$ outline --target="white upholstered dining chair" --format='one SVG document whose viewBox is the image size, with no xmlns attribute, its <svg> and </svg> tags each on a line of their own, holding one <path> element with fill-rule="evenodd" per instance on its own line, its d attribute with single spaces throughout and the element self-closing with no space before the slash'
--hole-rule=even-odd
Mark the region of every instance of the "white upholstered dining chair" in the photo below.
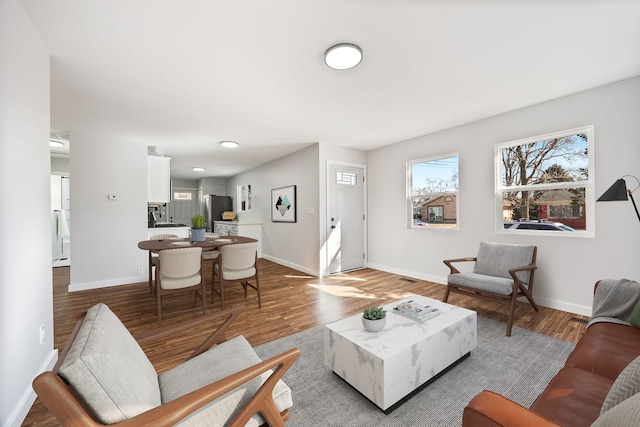
<svg viewBox="0 0 640 427">
<path fill-rule="evenodd" d="M 148 282 L 150 291 L 153 292 L 154 289 L 153 284 L 153 268 L 157 267 L 158 254 L 157 252 L 149 251 L 148 270 Z M 150 240 L 160 240 L 173 238 L 177 238 L 178 236 L 174 234 L 159 234 L 150 237 Z"/>
<path fill-rule="evenodd" d="M 244 290 L 245 299 L 247 296 L 247 288 L 250 287 L 257 291 L 258 301 L 258 306 L 261 307 L 261 296 L 257 265 L 257 242 L 249 243 L 231 244 L 220 247 L 220 253 L 214 266 L 214 274 L 212 286 L 212 304 L 216 293 L 220 296 L 221 304 L 221 308 L 224 309 L 224 290 L 225 286 L 232 282 L 240 282 Z M 216 275 L 218 277 L 219 287 L 220 288 L 216 289 Z M 256 284 L 251 284 L 249 280 L 253 280 Z"/>
<path fill-rule="evenodd" d="M 201 273 L 202 263 L 202 248 L 198 247 L 189 247 L 191 248 L 169 249 L 160 251 L 156 271 L 156 308 L 158 319 L 158 323 L 160 323 L 162 314 L 161 308 L 163 295 L 184 291 L 194 291 L 196 300 L 199 296 L 202 301 L 202 306 L 203 316 L 206 312 L 205 301 L 205 290 L 203 277 Z"/>
</svg>

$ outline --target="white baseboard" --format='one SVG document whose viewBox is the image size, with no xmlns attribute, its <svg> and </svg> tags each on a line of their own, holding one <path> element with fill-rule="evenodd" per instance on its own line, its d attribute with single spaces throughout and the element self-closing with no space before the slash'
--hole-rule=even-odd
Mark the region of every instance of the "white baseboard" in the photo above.
<svg viewBox="0 0 640 427">
<path fill-rule="evenodd" d="M 315 271 L 303 266 L 299 265 L 277 258 L 269 256 L 270 255 L 263 254 L 262 258 L 275 263 L 297 270 L 306 273 L 315 277 L 319 277 L 319 272 Z"/>
<path fill-rule="evenodd" d="M 102 288 L 123 285 L 129 285 L 135 283 L 148 282 L 148 278 L 145 274 L 145 276 L 135 276 L 122 278 L 103 281 L 70 284 L 68 287 L 68 291 L 70 292 L 93 289 L 97 289 Z"/>
<path fill-rule="evenodd" d="M 20 427 L 31 409 L 35 401 L 37 396 L 30 383 L 29 383 L 27 388 L 14 411 L 9 417 L 5 427 Z M 57 361 L 58 357 L 58 353 L 57 349 L 53 349 L 49 354 L 36 376 L 45 371 L 51 370 Z"/>
</svg>

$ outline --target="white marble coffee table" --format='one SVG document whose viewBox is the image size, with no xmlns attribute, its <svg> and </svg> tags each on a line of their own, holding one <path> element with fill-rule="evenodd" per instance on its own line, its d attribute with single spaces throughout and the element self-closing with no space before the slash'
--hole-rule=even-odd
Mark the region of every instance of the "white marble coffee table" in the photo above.
<svg viewBox="0 0 640 427">
<path fill-rule="evenodd" d="M 414 392 L 470 354 L 477 346 L 477 316 L 476 312 L 422 296 L 411 296 L 384 306 L 387 311 L 387 323 L 381 332 L 366 332 L 361 324 L 362 313 L 325 325 L 324 334 L 324 357 L 325 365 L 388 414 Z M 442 314 L 422 323 L 392 312 L 393 307 L 408 300 L 438 308 Z"/>
</svg>

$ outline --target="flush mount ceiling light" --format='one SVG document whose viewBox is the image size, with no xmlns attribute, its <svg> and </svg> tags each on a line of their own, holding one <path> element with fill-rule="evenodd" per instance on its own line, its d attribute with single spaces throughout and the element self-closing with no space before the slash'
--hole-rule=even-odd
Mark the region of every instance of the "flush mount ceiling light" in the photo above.
<svg viewBox="0 0 640 427">
<path fill-rule="evenodd" d="M 59 141 L 50 140 L 50 147 L 63 147 L 64 145 L 65 144 Z"/>
<path fill-rule="evenodd" d="M 192 170 L 197 172 L 201 172 L 205 171 L 205 168 L 199 167 L 192 167 Z"/>
<path fill-rule="evenodd" d="M 222 141 L 221 140 L 220 145 L 226 148 L 234 148 L 238 147 L 239 144 L 237 142 L 233 141 Z"/>
<path fill-rule="evenodd" d="M 324 56 L 326 65 L 333 69 L 340 70 L 347 70 L 355 67 L 361 62 L 363 55 L 361 48 L 354 44 L 350 43 L 340 43 L 332 46 L 326 51 Z"/>
</svg>

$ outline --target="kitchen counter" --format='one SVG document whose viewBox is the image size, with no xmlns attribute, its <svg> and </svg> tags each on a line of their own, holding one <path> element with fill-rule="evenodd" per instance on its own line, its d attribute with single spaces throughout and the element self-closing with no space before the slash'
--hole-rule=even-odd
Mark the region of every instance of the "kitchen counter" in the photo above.
<svg viewBox="0 0 640 427">
<path fill-rule="evenodd" d="M 147 233 L 149 240 L 153 236 L 160 234 L 173 234 L 179 237 L 189 237 L 190 233 L 190 227 L 185 225 L 177 226 L 181 224 L 177 224 L 174 226 L 165 226 L 149 228 Z"/>
</svg>

